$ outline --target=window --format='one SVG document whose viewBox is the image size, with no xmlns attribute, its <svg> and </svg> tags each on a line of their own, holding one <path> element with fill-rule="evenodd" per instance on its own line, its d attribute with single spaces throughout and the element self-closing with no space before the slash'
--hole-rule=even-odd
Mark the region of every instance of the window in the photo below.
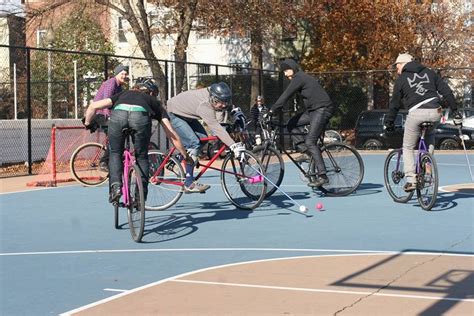
<svg viewBox="0 0 474 316">
<path fill-rule="evenodd" d="M 198 67 L 198 73 L 201 74 L 210 74 L 210 65 L 206 64 L 199 64 Z"/>
<path fill-rule="evenodd" d="M 47 30 L 39 29 L 38 28 L 36 36 L 37 38 L 37 47 L 46 47 L 47 43 L 46 42 L 47 34 Z"/>
<path fill-rule="evenodd" d="M 118 19 L 118 41 L 122 43 L 127 41 L 125 34 L 125 32 L 123 26 L 123 19 L 124 18 L 120 17 Z"/>
</svg>

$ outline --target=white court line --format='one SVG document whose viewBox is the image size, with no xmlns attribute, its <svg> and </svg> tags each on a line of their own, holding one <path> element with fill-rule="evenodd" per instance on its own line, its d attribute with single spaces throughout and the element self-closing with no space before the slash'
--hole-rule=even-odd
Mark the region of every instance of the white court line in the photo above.
<svg viewBox="0 0 474 316">
<path fill-rule="evenodd" d="M 105 290 L 103 291 L 118 292 L 126 292 L 129 290 L 117 289 L 106 288 L 102 290 Z"/>
<path fill-rule="evenodd" d="M 220 265 L 212 267 L 209 267 L 188 272 L 151 283 L 101 300 L 60 314 L 65 316 L 73 314 L 117 299 L 129 294 L 131 294 L 151 287 L 191 275 L 212 270 L 229 267 L 247 264 L 265 262 L 284 260 L 288 260 L 308 258 L 342 257 L 362 256 L 371 255 L 369 256 L 386 255 L 396 255 L 400 254 L 413 255 L 440 255 L 440 253 L 402 252 L 394 252 L 386 251 L 388 252 L 374 253 L 348 254 L 324 255 L 301 256 L 278 258 L 265 259 L 242 262 Z M 458 255 L 454 254 L 444 254 L 442 255 L 463 256 L 467 256 L 462 254 Z M 466 255 L 470 257 L 474 255 Z"/>
<path fill-rule="evenodd" d="M 170 282 L 191 283 L 197 284 L 218 285 L 236 287 L 256 288 L 269 289 L 283 290 L 298 291 L 308 292 L 331 293 L 340 294 L 363 295 L 383 296 L 388 297 L 409 298 L 420 299 L 424 299 L 440 301 L 474 302 L 474 299 L 465 299 L 453 297 L 422 296 L 414 295 L 392 294 L 378 293 L 370 292 L 352 291 L 330 290 L 321 289 L 305 288 L 286 287 L 276 286 L 272 286 L 249 284 L 232 283 L 214 282 L 205 281 L 187 280 L 170 280 Z"/>
<path fill-rule="evenodd" d="M 32 252 L 2 253 L 0 253 L 0 256 L 18 256 L 41 255 L 58 255 L 81 254 L 112 253 L 142 253 L 165 252 L 208 252 L 231 251 L 245 251 L 268 252 L 335 252 L 373 254 L 379 253 L 386 254 L 412 254 L 441 255 L 467 256 L 469 257 L 474 255 L 470 254 L 455 254 L 439 252 L 405 252 L 381 250 L 359 250 L 337 249 L 319 249 L 277 248 L 171 248 L 167 249 L 125 249 L 103 250 L 89 250 L 67 251 Z"/>
</svg>

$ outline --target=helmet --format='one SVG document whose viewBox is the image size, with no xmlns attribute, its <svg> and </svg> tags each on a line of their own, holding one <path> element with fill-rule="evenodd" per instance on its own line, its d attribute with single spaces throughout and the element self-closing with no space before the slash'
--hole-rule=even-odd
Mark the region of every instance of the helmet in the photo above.
<svg viewBox="0 0 474 316">
<path fill-rule="evenodd" d="M 220 83 L 215 83 L 210 86 L 209 89 L 209 93 L 211 97 L 211 101 L 214 103 L 217 102 L 221 102 L 226 104 L 230 103 L 232 98 L 232 94 L 231 90 L 227 84 L 223 82 L 218 82 Z"/>
<path fill-rule="evenodd" d="M 157 86 L 153 80 L 154 79 L 139 78 L 136 83 L 137 87 L 138 85 L 139 90 L 144 92 L 148 93 L 152 92 L 153 96 L 158 96 L 159 92 L 158 86 Z"/>
</svg>

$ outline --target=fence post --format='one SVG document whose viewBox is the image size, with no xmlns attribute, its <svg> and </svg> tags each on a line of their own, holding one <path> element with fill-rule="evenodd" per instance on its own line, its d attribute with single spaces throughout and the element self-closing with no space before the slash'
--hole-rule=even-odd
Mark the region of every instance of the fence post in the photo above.
<svg viewBox="0 0 474 316">
<path fill-rule="evenodd" d="M 218 65 L 215 65 L 216 70 L 215 81 L 218 82 L 219 80 L 219 75 L 218 68 L 219 70 Z"/>
<path fill-rule="evenodd" d="M 56 166 L 56 128 L 55 124 L 52 124 L 51 135 L 51 163 L 52 177 L 52 181 L 51 186 L 56 186 L 57 176 L 56 171 L 57 173 Z"/>
<path fill-rule="evenodd" d="M 29 47 L 27 47 L 26 50 L 27 83 L 26 92 L 27 119 L 27 127 L 28 149 L 28 174 L 31 175 L 32 173 L 32 130 L 31 121 L 32 117 L 31 98 L 31 55 L 30 57 L 31 52 Z"/>
</svg>

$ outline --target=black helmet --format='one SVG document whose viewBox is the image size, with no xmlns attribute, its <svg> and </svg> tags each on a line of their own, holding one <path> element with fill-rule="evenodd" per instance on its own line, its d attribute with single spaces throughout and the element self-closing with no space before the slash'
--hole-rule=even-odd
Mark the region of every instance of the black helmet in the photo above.
<svg viewBox="0 0 474 316">
<path fill-rule="evenodd" d="M 136 85 L 139 89 L 139 90 L 144 92 L 149 93 L 151 92 L 154 96 L 158 96 L 159 92 L 158 86 L 157 86 L 153 80 L 154 79 L 140 78 L 136 80 Z"/>
<path fill-rule="evenodd" d="M 220 83 L 215 83 L 211 85 L 208 89 L 211 97 L 211 101 L 214 102 L 219 101 L 223 103 L 228 104 L 230 103 L 232 98 L 232 94 L 231 90 L 227 84 L 223 82 L 218 82 Z"/>
</svg>

